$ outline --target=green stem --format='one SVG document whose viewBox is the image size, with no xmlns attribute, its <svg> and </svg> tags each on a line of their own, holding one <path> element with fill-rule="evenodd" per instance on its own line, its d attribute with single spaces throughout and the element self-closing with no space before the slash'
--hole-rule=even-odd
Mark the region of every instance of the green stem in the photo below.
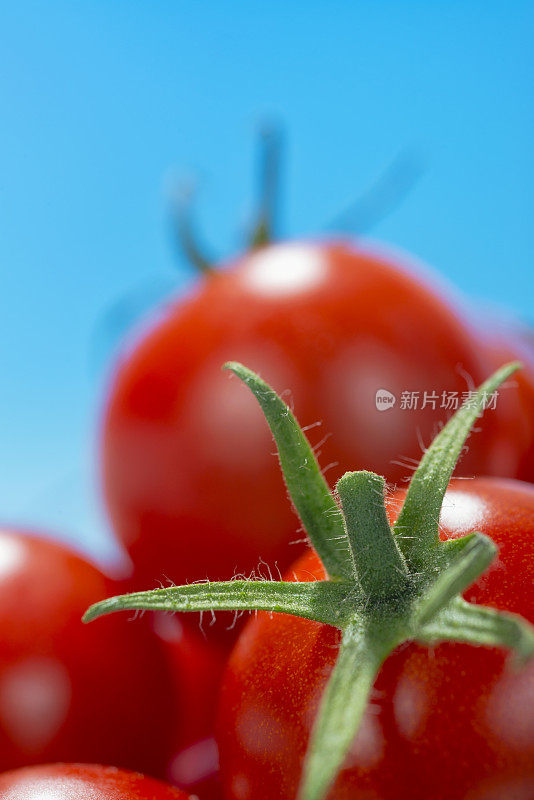
<svg viewBox="0 0 534 800">
<path fill-rule="evenodd" d="M 433 441 L 431 445 L 425 453 L 410 483 L 404 503 L 394 528 L 400 547 L 412 571 L 417 572 L 425 568 L 434 557 L 439 541 L 439 516 L 445 493 L 455 466 L 465 442 L 475 421 L 483 410 L 488 397 L 512 374 L 521 366 L 516 362 L 504 366 L 479 387 L 471 400 L 462 406 Z"/>
<path fill-rule="evenodd" d="M 224 366 L 240 378 L 253 393 L 262 409 L 276 442 L 282 470 L 291 499 L 310 539 L 329 575 L 335 577 L 353 578 L 352 558 L 342 517 L 334 498 L 322 474 L 311 447 L 290 409 L 272 389 L 253 372 L 237 362 L 229 362 Z"/>
<path fill-rule="evenodd" d="M 469 603 L 458 596 L 417 632 L 416 638 L 421 644 L 434 645 L 444 641 L 455 641 L 475 645 L 504 648 L 513 652 L 519 664 L 523 665 L 534 656 L 534 628 L 520 616 L 490 608 Z"/>
<path fill-rule="evenodd" d="M 259 164 L 260 168 L 259 187 L 260 206 L 257 220 L 253 230 L 250 243 L 253 250 L 273 242 L 277 214 L 280 176 L 281 132 L 274 126 L 266 125 L 260 133 L 260 155 Z"/>
<path fill-rule="evenodd" d="M 299 800 L 322 800 L 334 782 L 358 729 L 380 666 L 389 654 L 402 639 L 395 627 L 380 625 L 377 629 L 363 627 L 361 620 L 355 619 L 345 630 L 336 663 L 321 700 L 307 753 L 299 794 Z"/>
<path fill-rule="evenodd" d="M 192 194 L 191 190 L 182 189 L 178 192 L 172 208 L 175 232 L 177 241 L 187 260 L 196 270 L 202 274 L 212 274 L 214 271 L 212 262 L 204 255 L 195 235 L 191 218 Z"/>
<path fill-rule="evenodd" d="M 496 556 L 498 551 L 494 542 L 486 536 L 478 532 L 474 532 L 466 537 L 467 543 L 460 548 L 456 558 L 433 580 L 423 594 L 417 605 L 416 618 L 418 623 L 423 625 L 429 621 L 454 598 L 471 585 L 489 566 Z"/>
<path fill-rule="evenodd" d="M 394 538 L 388 520 L 384 503 L 385 479 L 375 474 L 365 471 L 347 473 L 339 480 L 336 487 L 341 500 L 348 538 L 360 586 L 365 597 L 375 600 L 382 598 L 397 598 L 408 590 L 411 584 L 405 562 Z"/>
<path fill-rule="evenodd" d="M 226 366 L 242 379 L 256 396 L 274 435 L 290 496 L 328 575 L 327 580 L 301 583 L 254 580 L 206 583 L 141 592 L 106 600 L 87 610 L 84 621 L 125 609 L 164 609 L 169 611 L 262 610 L 291 614 L 335 626 L 343 632 L 338 659 L 324 693 L 306 757 L 299 800 L 323 800 L 335 780 L 358 729 L 380 665 L 397 645 L 406 641 L 434 642 L 450 640 L 508 648 L 524 662 L 534 655 L 534 628 L 520 617 L 465 603 L 459 595 L 489 566 L 497 551 L 493 542 L 479 532 L 448 542 L 439 542 L 438 520 L 443 498 L 456 459 L 487 394 L 491 393 L 518 365 L 505 366 L 480 388 L 472 403 L 463 406 L 428 449 L 412 481 L 393 535 L 388 523 L 384 503 L 384 479 L 367 472 L 346 473 L 337 486 L 342 505 L 340 510 L 322 475 L 311 447 L 289 408 L 264 381 L 241 364 L 231 363 Z"/>
<path fill-rule="evenodd" d="M 361 196 L 347 208 L 331 220 L 327 227 L 327 231 L 341 232 L 360 235 L 366 233 L 398 207 L 415 185 L 424 172 L 424 166 L 418 154 L 407 148 L 399 153 L 387 168 Z"/>
<path fill-rule="evenodd" d="M 285 613 L 337 626 L 343 626 L 351 612 L 346 603 L 350 587 L 339 583 L 321 581 L 307 582 L 294 582 L 251 580 L 236 580 L 228 582 L 206 582 L 182 586 L 175 586 L 112 597 L 90 606 L 82 621 L 89 622 L 101 616 L 125 610 L 163 610 L 175 612 L 196 612 L 210 610 L 261 610 Z"/>
</svg>

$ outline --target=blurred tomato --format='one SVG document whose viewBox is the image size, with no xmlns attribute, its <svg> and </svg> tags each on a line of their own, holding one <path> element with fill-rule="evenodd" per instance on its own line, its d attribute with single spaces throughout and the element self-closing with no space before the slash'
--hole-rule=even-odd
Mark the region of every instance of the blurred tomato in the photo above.
<svg viewBox="0 0 534 800">
<path fill-rule="evenodd" d="M 168 763 L 166 776 L 169 781 L 206 800 L 218 800 L 221 796 L 218 749 L 214 734 L 216 713 L 220 684 L 226 661 L 226 653 L 218 646 L 205 638 L 200 631 L 183 624 L 183 618 L 162 613 L 155 613 L 150 620 L 151 627 L 164 648 L 171 672 L 174 689 L 174 705 L 170 705 L 166 713 L 173 720 L 172 755 Z"/>
<path fill-rule="evenodd" d="M 58 761 L 82 761 L 114 764 L 163 777 L 177 754 L 211 734 L 216 688 L 223 658 L 192 632 L 171 636 L 160 624 L 157 636 L 153 630 L 150 616 L 133 622 L 117 616 L 86 627 L 80 620 L 89 604 L 120 592 L 124 586 L 110 580 L 91 564 L 62 545 L 26 533 L 0 531 L 0 771 L 38 763 Z M 196 780 L 211 776 L 214 770 L 213 751 L 210 758 L 195 759 Z M 182 759 L 183 769 L 193 769 L 194 757 Z"/>
<path fill-rule="evenodd" d="M 489 374 L 486 355 L 474 340 L 475 333 L 441 290 L 393 258 L 376 255 L 341 243 L 297 242 L 267 247 L 245 256 L 227 269 L 209 275 L 190 298 L 175 303 L 121 358 L 110 388 L 103 425 L 102 452 L 105 495 L 114 528 L 135 562 L 138 587 L 149 588 L 165 576 L 178 583 L 207 578 L 228 578 L 237 573 L 284 569 L 302 549 L 298 524 L 289 507 L 268 428 L 248 390 L 219 369 L 226 359 L 240 360 L 259 373 L 280 393 L 291 387 L 291 397 L 312 442 L 322 451 L 321 460 L 332 483 L 347 469 L 371 469 L 398 483 L 408 477 L 440 421 L 449 417 L 466 392 Z M 524 460 L 532 434 L 532 422 L 524 419 L 513 402 L 500 398 L 496 411 L 489 411 L 481 423 L 486 434 L 473 436 L 459 474 L 486 473 L 519 476 L 530 469 Z"/>
<path fill-rule="evenodd" d="M 480 336 L 480 345 L 488 364 L 486 373 L 490 374 L 497 368 L 508 361 L 519 360 L 523 366 L 510 380 L 509 384 L 514 386 L 514 392 L 499 392 L 499 415 L 487 421 L 487 426 L 491 428 L 495 443 L 495 457 L 502 468 L 502 474 L 516 473 L 522 480 L 534 482 L 534 333 L 529 329 L 521 326 L 508 319 L 497 318 L 482 328 Z M 487 470 L 488 474 L 497 474 L 496 471 Z"/>
</svg>

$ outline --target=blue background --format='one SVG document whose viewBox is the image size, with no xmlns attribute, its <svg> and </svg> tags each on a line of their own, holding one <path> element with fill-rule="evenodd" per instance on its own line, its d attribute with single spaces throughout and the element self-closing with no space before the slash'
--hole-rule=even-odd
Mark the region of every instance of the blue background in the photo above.
<svg viewBox="0 0 534 800">
<path fill-rule="evenodd" d="M 38 525 L 102 554 L 113 552 L 98 498 L 95 440 L 105 381 L 120 326 L 109 325 L 108 308 L 125 296 L 134 313 L 173 287 L 179 291 L 193 276 L 174 249 L 168 223 L 168 185 L 173 174 L 195 173 L 200 184 L 199 213 L 208 241 L 217 253 L 228 255 L 237 249 L 253 207 L 254 132 L 259 119 L 275 115 L 286 127 L 284 234 L 314 233 L 370 185 L 404 147 L 424 163 L 425 173 L 400 207 L 376 226 L 372 235 L 420 256 L 473 298 L 501 303 L 527 318 L 533 317 L 533 61 L 534 4 L 520 1 L 462 0 L 302 1 L 238 2 L 234 0 L 35 2 L 0 3 L 0 263 L 1 275 L 0 312 L 0 462 L 1 516 L 5 521 Z"/>
</svg>

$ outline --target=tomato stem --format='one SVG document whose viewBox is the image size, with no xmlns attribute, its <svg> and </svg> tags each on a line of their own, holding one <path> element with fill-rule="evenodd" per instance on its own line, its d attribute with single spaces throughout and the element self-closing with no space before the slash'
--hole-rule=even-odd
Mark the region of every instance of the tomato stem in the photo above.
<svg viewBox="0 0 534 800">
<path fill-rule="evenodd" d="M 236 362 L 229 362 L 223 366 L 239 377 L 255 396 L 265 416 L 276 442 L 283 474 L 291 499 L 309 537 L 329 576 L 334 578 L 343 577 L 350 580 L 354 580 L 354 567 L 343 519 L 338 506 L 322 474 L 312 448 L 291 411 L 271 387 L 251 370 Z"/>
<path fill-rule="evenodd" d="M 204 254 L 195 234 L 191 213 L 193 194 L 192 187 L 181 186 L 176 193 L 172 206 L 172 213 L 173 225 L 176 239 L 188 262 L 199 272 L 205 275 L 213 273 L 214 269 L 212 261 Z"/>
<path fill-rule="evenodd" d="M 299 794 L 299 800 L 322 800 L 334 781 L 362 720 L 377 673 L 385 659 L 396 645 L 402 641 L 403 637 L 394 624 L 389 624 L 387 632 L 383 625 L 366 625 L 361 619 L 355 618 L 344 632 L 336 663 L 321 700 L 317 717 L 313 728 Z"/>
<path fill-rule="evenodd" d="M 456 541 L 461 546 L 456 548 L 457 553 L 452 549 L 452 559 L 448 566 L 442 569 L 421 596 L 415 615 L 416 625 L 422 626 L 433 619 L 439 611 L 474 582 L 490 565 L 497 554 L 497 548 L 492 540 L 480 533 L 476 532 Z M 444 545 L 439 544 L 441 551 Z"/>
<path fill-rule="evenodd" d="M 351 612 L 348 603 L 350 588 L 347 584 L 332 581 L 317 582 L 269 581 L 252 579 L 215 582 L 204 582 L 181 586 L 170 586 L 163 589 L 132 593 L 106 599 L 90 607 L 83 617 L 83 622 L 89 622 L 101 616 L 129 609 L 162 610 L 177 612 L 195 612 L 213 610 L 257 611 L 261 610 L 286 613 L 343 628 L 347 624 Z"/>
<path fill-rule="evenodd" d="M 423 175 L 425 166 L 419 154 L 411 148 L 407 147 L 400 151 L 392 161 L 364 192 L 346 208 L 332 219 L 326 227 L 326 231 L 331 231 L 361 235 L 367 233 L 399 207 Z"/>
<path fill-rule="evenodd" d="M 355 566 L 356 575 L 364 596 L 368 599 L 376 600 L 381 598 L 398 597 L 409 591 L 411 584 L 404 559 L 395 541 L 387 516 L 384 501 L 385 480 L 381 476 L 364 471 L 346 473 L 338 482 L 336 488 L 340 498 L 346 525 L 347 535 Z"/>
<path fill-rule="evenodd" d="M 436 549 L 439 543 L 439 515 L 447 487 L 465 442 L 476 420 L 484 411 L 488 400 L 502 383 L 521 366 L 517 361 L 503 366 L 481 385 L 473 397 L 466 401 L 437 436 L 425 453 L 410 483 L 404 503 L 394 527 L 402 551 L 412 571 L 423 569 L 435 558 Z"/>
<path fill-rule="evenodd" d="M 260 133 L 259 182 L 259 196 L 260 204 L 257 219 L 252 232 L 250 243 L 251 249 L 257 249 L 273 242 L 278 214 L 279 198 L 280 170 L 282 136 L 280 131 L 275 125 L 264 125 Z"/>
<path fill-rule="evenodd" d="M 534 653 L 534 630 L 532 626 L 527 625 L 523 619 L 517 615 L 498 611 L 492 608 L 476 605 L 457 597 L 417 632 L 417 641 L 422 644 L 432 646 L 444 641 L 453 641 L 492 647 L 508 648 L 520 666 L 525 665 Z"/>
<path fill-rule="evenodd" d="M 260 132 L 259 185 L 259 209 L 250 239 L 250 248 L 255 249 L 265 246 L 273 241 L 279 202 L 278 203 L 281 150 L 281 132 L 274 126 L 265 125 Z M 199 272 L 205 275 L 212 274 L 216 271 L 212 260 L 205 255 L 196 235 L 192 218 L 192 202 L 194 193 L 192 187 L 181 185 L 176 192 L 171 207 L 174 233 L 179 246 L 189 263 Z"/>
</svg>

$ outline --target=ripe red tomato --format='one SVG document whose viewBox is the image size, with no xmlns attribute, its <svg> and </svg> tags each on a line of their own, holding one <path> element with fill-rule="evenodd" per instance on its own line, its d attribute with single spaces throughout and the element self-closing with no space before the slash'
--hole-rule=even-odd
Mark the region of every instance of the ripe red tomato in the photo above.
<svg viewBox="0 0 534 800">
<path fill-rule="evenodd" d="M 303 547 L 287 545 L 302 538 L 288 502 L 268 430 L 250 394 L 219 369 L 226 359 L 240 359 L 280 391 L 289 386 L 303 426 L 322 425 L 308 433 L 313 443 L 323 440 L 321 463 L 333 465 L 327 475 L 333 481 L 347 469 L 367 468 L 398 482 L 411 474 L 412 460 L 420 457 L 422 444 L 429 444 L 437 424 L 452 412 L 442 407 L 444 390 L 460 395 L 489 374 L 485 360 L 472 340 L 474 335 L 458 311 L 426 279 L 401 267 L 397 259 L 375 255 L 343 243 L 296 243 L 271 246 L 248 255 L 228 269 L 209 276 L 192 297 L 174 304 L 124 356 L 113 379 L 104 419 L 102 452 L 105 494 L 113 525 L 137 567 L 139 588 L 153 587 L 165 575 L 177 584 L 204 578 L 221 579 L 257 568 L 261 557 L 273 570 L 286 568 Z M 489 411 L 482 422 L 486 434 L 474 437 L 459 472 L 519 475 L 527 438 L 533 433 L 517 411 L 514 399 L 500 400 L 496 412 Z M 502 428 L 516 418 L 513 444 L 503 459 Z M 376 408 L 379 389 L 395 395 L 395 406 L 384 411 Z M 403 392 L 420 393 L 418 410 L 403 409 Z M 432 397 L 422 409 L 425 391 Z"/>
<path fill-rule="evenodd" d="M 171 670 L 174 692 L 169 698 L 169 706 L 165 714 L 173 720 L 172 755 L 167 765 L 166 778 L 170 782 L 206 800 L 218 800 L 221 796 L 218 750 L 214 732 L 218 696 L 222 674 L 228 654 L 221 648 L 201 636 L 199 632 L 184 624 L 181 618 L 158 613 L 153 615 L 151 622 L 152 629 L 162 644 Z"/>
<path fill-rule="evenodd" d="M 188 794 L 161 782 L 134 772 L 130 772 L 111 767 L 82 764 L 54 764 L 43 766 L 31 767 L 5 773 L 0 776 L 0 796 L 5 800 L 188 800 Z"/>
<path fill-rule="evenodd" d="M 430 649 L 412 644 L 402 646 L 389 657 L 378 675 L 370 703 L 359 732 L 329 798 L 343 800 L 531 800 L 534 796 L 534 663 L 519 672 L 511 668 L 503 650 L 448 643 Z M 223 781 L 229 800 L 267 799 L 294 800 L 313 719 L 323 689 L 335 660 L 340 635 L 335 628 L 289 616 L 260 614 L 246 626 L 231 657 L 222 690 L 220 713 L 220 740 Z M 475 529 L 489 535 L 499 546 L 499 559 L 464 595 L 468 600 L 521 614 L 532 622 L 534 618 L 534 487 L 518 482 L 487 478 L 451 482 L 441 514 L 442 539 L 458 538 Z M 315 553 L 309 552 L 298 561 L 294 571 L 300 580 L 322 579 L 324 574 Z M 391 500 L 391 517 L 399 506 L 399 494 Z"/>
<path fill-rule="evenodd" d="M 507 413 L 500 414 L 499 422 L 499 431 L 493 430 L 496 441 L 495 452 L 503 465 L 516 464 L 517 475 L 525 480 L 534 481 L 534 337 L 531 331 L 497 321 L 496 325 L 483 332 L 481 343 L 488 360 L 488 372 L 493 371 L 504 363 L 515 360 L 521 361 L 523 368 L 513 376 L 514 391 L 502 395 L 499 400 L 503 412 L 505 403 Z M 497 422 L 495 418 L 488 423 L 494 426 Z M 522 442 L 522 446 L 518 451 L 517 442 Z"/>
<path fill-rule="evenodd" d="M 18 532 L 2 531 L 0 535 L 0 771 L 38 763 L 57 761 L 79 761 L 111 763 L 164 777 L 173 751 L 193 744 L 203 732 L 209 710 L 202 705 L 204 694 L 213 703 L 209 690 L 188 678 L 188 672 L 205 676 L 211 653 L 205 655 L 190 633 L 186 639 L 175 637 L 175 665 L 170 664 L 162 642 L 149 627 L 149 618 L 130 625 L 127 619 L 111 618 L 88 628 L 80 620 L 88 604 L 121 590 L 95 567 L 60 544 Z"/>
</svg>

